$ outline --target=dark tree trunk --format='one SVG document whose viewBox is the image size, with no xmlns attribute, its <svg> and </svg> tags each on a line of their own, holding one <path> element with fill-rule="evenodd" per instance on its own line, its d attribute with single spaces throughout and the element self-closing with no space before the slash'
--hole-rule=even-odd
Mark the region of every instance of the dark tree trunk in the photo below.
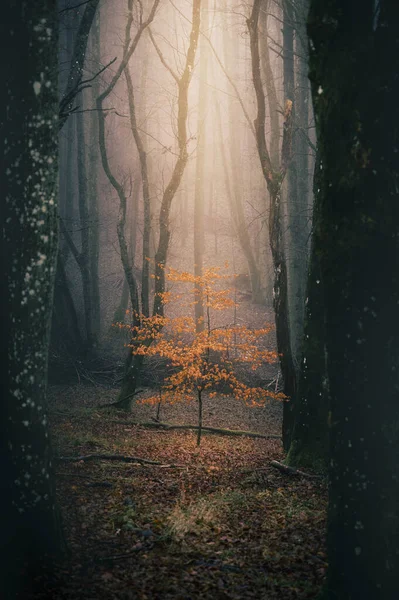
<svg viewBox="0 0 399 600">
<path fill-rule="evenodd" d="M 0 272 L 1 332 L 0 341 L 2 373 L 1 382 L 1 482 L 2 516 L 0 576 L 2 598 L 10 599 L 23 590 L 24 581 L 17 572 L 22 563 L 26 563 L 30 575 L 34 574 L 43 560 L 62 551 L 63 541 L 55 495 L 55 486 L 47 414 L 46 391 L 49 336 L 57 244 L 57 152 L 58 148 L 57 43 L 57 4 L 51 0 L 23 1 L 7 2 L 3 8 L 0 29 L 1 52 L 3 56 L 0 101 L 1 151 L 0 189 L 4 200 L 1 205 L 3 234 L 1 240 Z"/>
<path fill-rule="evenodd" d="M 397 325 L 399 298 L 399 170 L 398 160 L 399 118 L 397 103 L 399 92 L 399 40 L 397 30 L 399 19 L 399 3 L 388 0 L 373 1 L 355 0 L 312 0 L 308 24 L 311 41 L 310 60 L 312 91 L 315 110 L 322 176 L 318 206 L 320 217 L 314 232 L 315 249 L 320 259 L 324 292 L 326 339 L 331 408 L 330 493 L 328 535 L 329 566 L 326 598 L 345 600 L 395 600 L 399 587 L 399 404 L 398 400 L 399 332 Z"/>
<path fill-rule="evenodd" d="M 308 278 L 303 349 L 297 392 L 294 400 L 292 433 L 286 463 L 294 467 L 298 466 L 310 468 L 320 472 L 326 472 L 328 467 L 329 435 L 328 415 L 329 409 L 326 350 L 325 345 L 324 305 L 323 284 L 320 267 L 320 260 L 316 245 L 312 243 Z M 316 204 L 313 220 L 314 226 L 318 228 L 318 191 L 322 182 L 322 171 L 318 163 L 315 173 L 314 185 Z"/>
<path fill-rule="evenodd" d="M 99 206 L 98 179 L 100 167 L 100 163 L 99 150 L 97 142 L 98 136 L 98 116 L 95 110 L 89 113 L 90 126 L 89 128 L 88 161 L 87 165 L 88 175 L 88 203 L 90 220 L 88 225 L 89 227 L 89 250 L 90 272 L 90 287 L 92 318 L 92 329 L 94 338 L 97 342 L 101 332 L 101 316 L 99 270 L 100 237 L 99 217 L 100 219 Z M 100 70 L 101 55 L 100 46 L 100 8 L 98 8 L 91 29 L 92 60 L 94 60 L 95 68 L 96 73 Z M 96 99 L 100 92 L 99 79 L 97 78 L 92 82 L 91 99 L 91 108 L 95 107 Z"/>
<path fill-rule="evenodd" d="M 77 358 L 85 346 L 80 332 L 77 314 L 65 268 L 64 261 L 61 252 L 58 251 L 55 281 L 51 331 L 51 340 L 50 344 L 51 350 L 57 354 L 58 349 L 63 349 L 69 357 Z"/>
<path fill-rule="evenodd" d="M 77 152 L 78 188 L 78 200 L 81 236 L 81 244 L 80 259 L 78 263 L 81 275 L 83 294 L 84 312 L 87 349 L 91 350 L 97 343 L 96 337 L 93 326 L 93 304 L 92 291 L 90 249 L 90 232 L 88 194 L 87 161 L 86 150 L 86 139 L 83 113 L 76 114 Z"/>
<path fill-rule="evenodd" d="M 274 167 L 271 154 L 268 148 L 265 131 L 266 121 L 266 105 L 261 76 L 261 64 L 259 50 L 259 35 L 258 26 L 262 0 L 254 0 L 251 15 L 247 22 L 250 38 L 252 77 L 256 96 L 257 114 L 254 124 L 254 128 L 258 154 L 263 174 L 268 190 L 270 198 L 269 207 L 269 238 L 273 262 L 274 274 L 273 301 L 276 326 L 277 347 L 280 358 L 280 363 L 284 384 L 284 392 L 291 400 L 295 397 L 296 389 L 296 375 L 291 347 L 291 335 L 289 323 L 288 298 L 288 280 L 283 241 L 283 219 L 281 201 L 281 188 L 292 154 L 292 100 L 286 99 L 284 118 L 284 125 L 280 165 L 278 170 Z M 291 405 L 287 403 L 284 409 L 283 432 L 283 440 L 284 448 L 288 450 L 293 420 L 293 413 L 291 409 Z M 269 94 L 269 106 L 271 110 L 276 108 L 270 102 Z"/>
</svg>

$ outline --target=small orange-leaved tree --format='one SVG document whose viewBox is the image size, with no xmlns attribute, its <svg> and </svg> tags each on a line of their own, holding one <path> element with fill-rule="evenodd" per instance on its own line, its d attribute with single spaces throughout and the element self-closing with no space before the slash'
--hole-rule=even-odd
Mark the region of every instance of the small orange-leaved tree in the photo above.
<svg viewBox="0 0 399 600">
<path fill-rule="evenodd" d="M 172 317 L 165 316 L 141 317 L 141 327 L 125 326 L 130 328 L 135 344 L 130 346 L 133 354 L 145 356 L 159 356 L 167 359 L 172 372 L 164 381 L 162 388 L 162 399 L 171 403 L 196 398 L 198 402 L 198 425 L 197 446 L 201 439 L 204 392 L 211 396 L 228 394 L 252 406 L 261 406 L 271 399 L 283 400 L 285 396 L 280 393 L 274 393 L 259 386 L 251 386 L 243 382 L 238 373 L 238 366 L 246 365 L 254 372 L 263 364 L 275 362 L 278 358 L 276 352 L 265 349 L 265 339 L 272 329 L 272 325 L 268 324 L 259 329 L 252 329 L 246 326 L 233 324 L 229 325 L 213 326 L 213 312 L 218 311 L 226 311 L 235 306 L 230 289 L 223 289 L 220 285 L 220 281 L 230 276 L 220 274 L 220 268 L 214 267 L 204 270 L 203 276 L 197 277 L 189 273 L 169 269 L 166 276 L 168 281 L 192 285 L 204 301 L 204 329 L 197 333 L 195 319 L 187 315 Z M 173 302 L 173 308 L 176 312 L 176 303 L 188 296 L 183 293 L 173 295 L 167 292 L 164 296 L 164 303 Z M 158 403 L 160 398 L 155 396 L 141 400 L 146 403 Z"/>
</svg>

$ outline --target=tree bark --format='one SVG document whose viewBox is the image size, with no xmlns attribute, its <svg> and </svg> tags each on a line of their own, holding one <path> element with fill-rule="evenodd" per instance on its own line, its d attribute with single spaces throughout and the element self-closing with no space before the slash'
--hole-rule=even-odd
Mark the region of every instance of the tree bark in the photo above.
<svg viewBox="0 0 399 600">
<path fill-rule="evenodd" d="M 1 154 L 0 188 L 4 199 L 1 206 L 1 221 L 3 229 L 0 258 L 0 281 L 1 325 L 0 348 L 2 369 L 1 386 L 1 482 L 2 516 L 0 576 L 2 596 L 7 600 L 24 593 L 24 584 L 30 585 L 19 572 L 22 563 L 26 565 L 26 577 L 37 575 L 42 562 L 60 553 L 64 544 L 56 501 L 54 476 L 47 415 L 46 389 L 49 336 L 57 244 L 57 210 L 58 90 L 57 73 L 58 13 L 56 3 L 49 0 L 26 1 L 18 0 L 4 6 L 0 27 L 0 43 L 3 57 L 2 70 L 3 83 L 0 90 Z"/>
<path fill-rule="evenodd" d="M 87 350 L 91 350 L 95 346 L 97 342 L 93 327 L 92 287 L 91 283 L 90 254 L 90 221 L 88 201 L 88 186 L 87 169 L 86 140 L 83 113 L 76 114 L 76 121 L 78 173 L 78 194 L 79 220 L 81 231 L 81 246 L 79 266 L 82 280 L 83 296 L 85 324 L 87 346 Z"/>
<path fill-rule="evenodd" d="M 312 0 L 308 24 L 310 39 L 310 73 L 322 172 L 322 180 L 317 203 L 320 217 L 314 231 L 314 242 L 320 261 L 324 292 L 327 362 L 330 393 L 330 488 L 328 526 L 328 580 L 324 598 L 346 600 L 392 600 L 397 597 L 399 585 L 399 406 L 398 399 L 399 331 L 397 325 L 399 298 L 399 193 L 398 142 L 399 118 L 397 109 L 399 60 L 397 26 L 399 19 L 399 3 L 383 0 L 377 2 Z"/>
<path fill-rule="evenodd" d="M 293 410 L 293 422 L 292 433 L 286 463 L 292 466 L 299 466 L 312 469 L 323 473 L 327 471 L 329 450 L 329 426 L 328 422 L 329 404 L 327 370 L 327 359 L 325 343 L 324 303 L 323 282 L 319 256 L 314 241 L 312 244 L 308 279 L 303 350 L 297 389 Z M 320 189 L 322 171 L 318 163 L 314 182 L 316 205 L 314 217 L 314 227 L 318 228 L 318 189 Z"/>
</svg>

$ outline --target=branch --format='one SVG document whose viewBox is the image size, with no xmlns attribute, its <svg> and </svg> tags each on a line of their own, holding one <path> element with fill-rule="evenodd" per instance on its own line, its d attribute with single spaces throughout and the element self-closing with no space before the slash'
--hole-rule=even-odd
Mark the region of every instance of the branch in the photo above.
<svg viewBox="0 0 399 600">
<path fill-rule="evenodd" d="M 87 0 L 83 2 L 82 2 L 79 4 L 69 7 L 67 7 L 59 11 L 59 14 L 62 14 L 68 11 L 74 10 L 93 1 L 94 0 Z"/>
<path fill-rule="evenodd" d="M 109 94 L 111 93 L 123 72 L 127 66 L 131 57 L 133 54 L 137 46 L 142 34 L 146 28 L 150 25 L 153 20 L 160 1 L 161 0 L 154 0 L 152 7 L 147 20 L 142 23 L 138 29 L 134 38 L 129 48 L 125 53 L 123 58 L 114 76 L 109 84 L 99 97 L 98 100 L 100 104 L 100 108 L 102 107 L 102 103 Z"/>
<path fill-rule="evenodd" d="M 117 461 L 129 463 L 134 463 L 154 465 L 164 467 L 169 466 L 178 467 L 178 465 L 166 465 L 160 462 L 142 458 L 123 455 L 91 454 L 93 455 L 84 455 L 75 457 L 71 456 L 61 457 L 56 457 L 56 462 L 86 462 L 94 460 L 104 460 Z"/>
<path fill-rule="evenodd" d="M 239 102 L 251 131 L 255 136 L 255 131 L 252 123 L 241 96 L 236 85 L 235 85 L 234 81 L 227 71 L 214 46 L 209 36 L 200 29 L 200 34 L 206 39 L 216 59 L 226 78 L 232 87 L 235 93 L 235 97 Z M 177 12 L 187 21 L 191 24 L 191 22 L 177 7 L 172 0 L 170 2 Z"/>
<path fill-rule="evenodd" d="M 321 479 L 322 477 L 321 476 L 309 474 L 302 471 L 293 467 L 290 467 L 281 463 L 277 461 L 274 460 L 270 462 L 271 466 L 275 468 L 281 472 L 287 475 L 301 476 L 303 477 L 315 479 Z"/>
<path fill-rule="evenodd" d="M 79 252 L 75 244 L 66 227 L 62 218 L 60 217 L 59 221 L 60 223 L 60 229 L 65 238 L 66 241 L 80 269 L 81 267 L 82 269 L 83 259 L 82 254 Z"/>
<path fill-rule="evenodd" d="M 178 86 L 179 84 L 179 77 L 167 63 L 165 60 L 163 55 L 153 36 L 152 32 L 150 28 L 148 28 L 148 30 L 149 36 L 154 47 L 162 64 L 165 68 L 171 75 L 174 79 L 177 84 Z"/>
<path fill-rule="evenodd" d="M 243 437 L 267 439 L 276 439 L 281 440 L 281 435 L 268 434 L 239 430 L 233 430 L 221 428 L 207 427 L 202 427 L 202 432 L 206 433 L 236 437 Z M 180 425 L 161 422 L 134 422 L 120 421 L 114 420 L 113 423 L 124 425 L 132 425 L 151 429 L 174 430 L 189 430 L 198 431 L 199 427 L 194 425 Z"/>
<path fill-rule="evenodd" d="M 79 88 L 82 83 L 82 77 L 88 40 L 90 31 L 95 15 L 100 0 L 90 0 L 86 8 L 80 23 L 75 44 L 65 93 L 60 103 L 59 116 L 59 130 L 61 130 L 67 119 L 72 109 L 72 103 L 74 99 L 79 92 Z"/>
<path fill-rule="evenodd" d="M 66 120 L 69 115 L 78 113 L 83 112 L 78 110 L 79 107 L 71 108 L 70 110 L 66 111 L 67 106 L 71 106 L 73 101 L 79 93 L 81 93 L 85 89 L 93 87 L 87 84 L 93 81 L 103 72 L 117 60 L 117 57 L 116 57 L 106 65 L 99 70 L 94 76 L 88 79 L 84 80 L 77 84 L 75 88 L 72 89 L 70 93 L 61 100 L 59 110 L 60 120 L 59 129 L 61 129 Z M 90 110 L 96 110 L 95 108 Z"/>
<path fill-rule="evenodd" d="M 244 103 L 237 87 L 232 78 L 227 71 L 216 50 L 210 38 L 201 30 L 201 35 L 206 39 L 216 59 L 226 78 L 232 87 L 235 93 L 237 99 L 242 109 L 243 113 L 252 133 L 256 137 L 254 126 L 245 107 Z"/>
</svg>

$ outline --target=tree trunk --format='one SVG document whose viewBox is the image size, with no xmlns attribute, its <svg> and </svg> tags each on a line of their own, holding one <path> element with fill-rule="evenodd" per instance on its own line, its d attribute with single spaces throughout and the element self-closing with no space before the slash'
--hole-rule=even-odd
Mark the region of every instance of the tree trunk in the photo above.
<svg viewBox="0 0 399 600">
<path fill-rule="evenodd" d="M 178 88 L 178 100 L 177 133 L 179 152 L 170 180 L 164 191 L 159 214 L 159 236 L 157 250 L 155 256 L 155 287 L 153 311 L 153 315 L 164 316 L 164 304 L 163 295 L 165 291 L 165 269 L 170 238 L 169 217 L 172 202 L 181 182 L 182 176 L 188 161 L 187 143 L 188 91 L 193 69 L 198 42 L 201 18 L 201 0 L 193 0 L 192 25 L 184 70 L 180 77 L 172 72 Z M 165 60 L 160 55 L 161 61 Z"/>
<path fill-rule="evenodd" d="M 197 446 L 200 446 L 201 439 L 202 433 L 203 408 L 202 393 L 202 392 L 199 388 L 198 393 L 198 425 L 197 442 Z"/>
<path fill-rule="evenodd" d="M 399 331 L 397 325 L 399 298 L 399 193 L 398 144 L 399 116 L 397 111 L 399 59 L 397 25 L 399 21 L 399 4 L 386 0 L 378 2 L 312 0 L 308 24 L 311 39 L 310 72 L 322 171 L 322 180 L 317 205 L 320 216 L 314 235 L 315 248 L 320 260 L 324 291 L 326 341 L 331 408 L 330 417 L 330 488 L 328 530 L 328 578 L 325 598 L 345 600 L 395 600 L 399 587 L 399 408 L 398 397 Z"/>
<path fill-rule="evenodd" d="M 312 243 L 309 271 L 302 358 L 300 366 L 297 393 L 294 401 L 293 414 L 294 421 L 286 463 L 294 467 L 299 466 L 313 469 L 320 472 L 326 472 L 328 465 L 329 439 L 329 426 L 328 422 L 329 406 L 327 371 L 327 359 L 325 343 L 324 305 L 323 282 L 320 265 L 320 259 L 314 243 Z M 314 186 L 316 200 L 318 196 L 317 191 L 322 184 L 320 164 L 316 167 Z M 318 228 L 318 207 L 316 202 L 316 211 L 314 217 L 314 227 Z"/>
<path fill-rule="evenodd" d="M 51 330 L 51 337 L 50 346 L 52 350 L 56 351 L 60 348 L 65 348 L 67 355 L 77 358 L 84 346 L 84 343 L 80 332 L 77 313 L 67 276 L 63 259 L 61 254 L 58 250 L 57 257 L 56 270 Z"/>
<path fill-rule="evenodd" d="M 198 97 L 197 148 L 195 171 L 194 214 L 194 274 L 197 278 L 201 278 L 203 273 L 204 237 L 204 215 L 205 209 L 204 205 L 205 167 L 205 149 L 207 128 L 206 127 L 206 116 L 208 100 L 207 68 L 208 62 L 208 49 L 205 39 L 201 35 L 200 42 L 199 76 Z M 201 283 L 198 281 L 194 286 L 194 308 L 196 331 L 198 333 L 204 330 L 204 301 Z M 207 30 L 208 24 L 208 4 L 207 0 L 203 0 L 201 10 L 201 18 L 203 30 Z"/>
<path fill-rule="evenodd" d="M 82 113 L 76 114 L 76 121 L 78 173 L 78 188 L 79 211 L 81 234 L 81 243 L 80 260 L 78 264 L 81 273 L 83 293 L 84 312 L 87 347 L 88 351 L 96 345 L 96 338 L 93 328 L 92 293 L 90 261 L 90 246 L 88 192 L 88 183 L 86 165 L 86 138 L 84 128 L 84 118 Z"/>
<path fill-rule="evenodd" d="M 280 363 L 284 384 L 284 392 L 291 400 L 295 397 L 296 387 L 296 376 L 291 347 L 288 300 L 288 280 L 283 241 L 283 219 L 281 201 L 281 188 L 292 154 L 292 103 L 291 99 L 286 99 L 280 165 L 277 171 L 273 165 L 266 140 L 265 130 L 266 120 L 266 105 L 261 76 L 261 64 L 259 52 L 259 37 L 258 24 L 262 0 L 254 0 L 251 15 L 247 22 L 250 38 L 252 78 L 256 95 L 257 113 L 254 126 L 258 154 L 263 174 L 270 197 L 269 204 L 269 238 L 273 262 L 274 272 L 273 303 L 275 315 L 277 344 L 280 359 Z M 284 403 L 283 438 L 284 448 L 288 450 L 293 421 L 292 404 Z M 278 109 L 273 103 L 274 94 L 268 94 L 270 112 Z"/>
<path fill-rule="evenodd" d="M 141 303 L 143 316 L 149 317 L 149 290 L 150 270 L 149 270 L 151 222 L 151 211 L 148 173 L 147 154 L 137 123 L 135 98 L 133 84 L 128 65 L 124 72 L 127 85 L 129 106 L 130 122 L 131 129 L 136 145 L 139 156 L 142 187 L 144 221 L 143 238 L 143 257 L 142 270 L 141 293 Z"/>
<path fill-rule="evenodd" d="M 2 516 L 0 577 L 2 597 L 10 600 L 23 593 L 25 581 L 18 570 L 23 562 L 26 566 L 25 576 L 33 576 L 39 574 L 41 562 L 60 553 L 64 544 L 56 502 L 54 474 L 48 427 L 46 393 L 48 350 L 57 246 L 57 200 L 58 100 L 57 63 L 58 11 L 56 3 L 49 0 L 19 1 L 8 3 L 2 13 L 0 32 L 1 51 L 3 56 L 2 71 L 3 84 L 0 91 L 1 155 L 0 187 L 5 200 L 1 206 L 3 234 L 1 239 L 0 270 L 1 335 L 0 340 L 1 363 L 3 370 L 1 381 L 1 482 Z"/>
<path fill-rule="evenodd" d="M 92 329 L 94 338 L 97 342 L 101 331 L 101 316 L 99 274 L 100 233 L 99 222 L 100 217 L 99 210 L 98 190 L 99 162 L 99 151 L 97 142 L 98 136 L 98 116 L 95 110 L 89 113 L 90 119 L 87 169 L 88 173 L 88 203 L 90 220 L 88 225 L 89 243 L 90 294 L 91 298 L 92 322 Z M 91 29 L 92 60 L 94 61 L 96 73 L 100 70 L 101 57 L 100 44 L 100 8 L 98 8 Z M 96 99 L 100 92 L 99 79 L 97 78 L 92 82 L 91 99 L 92 107 L 95 106 Z"/>
</svg>

